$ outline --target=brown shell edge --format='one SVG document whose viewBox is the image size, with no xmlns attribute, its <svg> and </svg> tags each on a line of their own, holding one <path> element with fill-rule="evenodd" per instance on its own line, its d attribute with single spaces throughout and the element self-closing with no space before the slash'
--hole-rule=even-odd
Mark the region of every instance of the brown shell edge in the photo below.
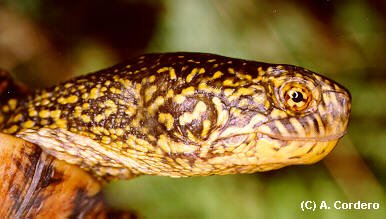
<svg viewBox="0 0 386 219">
<path fill-rule="evenodd" d="M 55 218 L 59 217 L 68 218 L 136 218 L 136 216 L 128 212 L 119 212 L 113 211 L 107 207 L 103 199 L 101 190 L 102 188 L 101 184 L 85 171 L 78 167 L 59 160 L 45 153 L 37 146 L 18 138 L 0 133 L 0 203 L 2 203 L 0 210 L 0 217 L 3 218 Z"/>
</svg>

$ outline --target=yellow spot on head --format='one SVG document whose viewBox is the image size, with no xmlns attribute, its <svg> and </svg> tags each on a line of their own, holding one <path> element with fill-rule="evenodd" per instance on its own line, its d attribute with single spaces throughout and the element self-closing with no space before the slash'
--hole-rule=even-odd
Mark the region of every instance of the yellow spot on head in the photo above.
<svg viewBox="0 0 386 219">
<path fill-rule="evenodd" d="M 230 110 L 230 112 L 233 116 L 234 114 L 234 117 L 239 117 L 241 114 L 241 110 L 235 107 L 232 107 Z"/>
<path fill-rule="evenodd" d="M 231 74 L 234 74 L 235 72 L 233 68 L 228 68 L 228 72 Z"/>
<path fill-rule="evenodd" d="M 110 100 L 106 100 L 105 104 L 107 107 L 116 108 L 117 106 L 114 101 L 113 101 L 109 99 Z"/>
<path fill-rule="evenodd" d="M 234 85 L 233 82 L 233 80 L 231 79 L 227 79 L 223 81 L 223 85 L 226 86 L 230 86 Z"/>
<path fill-rule="evenodd" d="M 67 126 L 67 121 L 63 119 L 57 119 L 55 122 L 58 127 L 61 128 L 66 128 Z"/>
<path fill-rule="evenodd" d="M 98 88 L 92 88 L 90 91 L 90 93 L 89 98 L 91 99 L 95 99 L 101 96 L 103 96 L 100 92 Z"/>
<path fill-rule="evenodd" d="M 214 75 L 213 75 L 211 79 L 213 80 L 219 78 L 223 75 L 223 73 L 219 71 L 216 71 Z"/>
<path fill-rule="evenodd" d="M 181 91 L 181 94 L 185 96 L 192 95 L 195 93 L 195 87 L 191 86 L 187 88 L 186 88 Z"/>
<path fill-rule="evenodd" d="M 47 110 L 41 110 L 39 113 L 39 117 L 43 118 L 47 118 L 50 117 L 51 112 Z"/>
<path fill-rule="evenodd" d="M 150 86 L 148 89 L 145 90 L 145 102 L 147 102 L 151 99 L 153 94 L 157 91 L 157 86 L 155 85 Z"/>
<path fill-rule="evenodd" d="M 63 86 L 66 88 L 69 88 L 74 85 L 71 83 L 67 83 Z"/>
<path fill-rule="evenodd" d="M 116 113 L 117 109 L 115 108 L 116 109 L 109 108 L 107 109 L 105 109 L 104 113 L 106 116 L 107 117 L 108 117 L 112 114 Z"/>
<path fill-rule="evenodd" d="M 237 92 L 238 94 L 243 95 L 250 95 L 254 94 L 254 89 L 250 88 L 246 88 L 242 87 L 238 89 Z"/>
<path fill-rule="evenodd" d="M 23 115 L 22 114 L 18 114 L 15 116 L 14 117 L 12 120 L 13 122 L 17 122 L 22 120 L 23 119 Z"/>
<path fill-rule="evenodd" d="M 41 98 L 46 99 L 50 97 L 51 97 L 52 94 L 45 91 L 43 91 L 41 95 Z"/>
<path fill-rule="evenodd" d="M 168 131 L 172 129 L 174 124 L 174 120 L 173 116 L 169 113 L 160 113 L 158 117 L 158 122 L 165 124 L 166 127 Z"/>
<path fill-rule="evenodd" d="M 201 135 L 202 137 L 206 137 L 209 131 L 211 125 L 211 121 L 209 120 L 204 120 L 203 122 L 203 126 Z"/>
<path fill-rule="evenodd" d="M 225 96 L 229 97 L 229 96 L 233 94 L 234 90 L 235 89 L 227 88 L 223 90 L 225 91 L 224 92 Z"/>
<path fill-rule="evenodd" d="M 207 106 L 204 102 L 200 101 L 199 101 L 194 108 L 192 113 L 188 112 L 186 112 L 182 115 L 179 117 L 179 121 L 180 125 L 185 125 L 192 122 L 194 119 L 198 119 L 201 115 L 203 113 L 207 110 Z"/>
<path fill-rule="evenodd" d="M 78 100 L 78 96 L 74 95 L 72 95 L 70 96 L 66 99 L 67 104 L 68 103 L 76 103 Z"/>
<path fill-rule="evenodd" d="M 198 90 L 201 90 L 206 92 L 215 94 L 217 95 L 221 93 L 221 90 L 218 88 L 214 88 L 210 86 L 209 86 L 204 82 L 200 82 L 198 86 Z"/>
<path fill-rule="evenodd" d="M 3 132 L 8 134 L 12 134 L 18 131 L 19 129 L 20 128 L 16 125 L 11 126 L 10 128 L 3 130 Z"/>
<path fill-rule="evenodd" d="M 214 103 L 217 113 L 217 124 L 215 125 L 219 126 L 223 125 L 227 122 L 229 115 L 228 116 L 228 111 L 223 109 L 223 104 L 221 100 L 217 97 L 213 97 L 212 100 L 213 104 Z"/>
<path fill-rule="evenodd" d="M 166 98 L 170 98 L 174 96 L 174 90 L 172 89 L 170 89 L 167 91 Z"/>
<path fill-rule="evenodd" d="M 132 118 L 133 114 L 134 116 L 137 110 L 134 106 L 128 106 L 126 110 L 125 109 L 125 114 L 127 114 L 130 118 L 131 116 Z"/>
<path fill-rule="evenodd" d="M 153 83 L 154 82 L 156 78 L 155 75 L 151 75 L 153 76 L 150 76 L 148 80 L 150 82 L 148 83 Z"/>
<path fill-rule="evenodd" d="M 10 99 L 8 102 L 8 104 L 11 110 L 15 110 L 17 105 L 17 100 L 15 99 Z"/>
<path fill-rule="evenodd" d="M 169 71 L 170 78 L 171 80 L 175 80 L 176 78 L 176 74 L 174 68 L 170 68 Z"/>
<path fill-rule="evenodd" d="M 138 84 L 135 84 L 135 89 L 137 93 L 140 93 L 142 86 L 140 83 L 136 83 Z"/>
<path fill-rule="evenodd" d="M 109 89 L 111 93 L 118 94 L 122 93 L 121 92 L 120 89 L 118 89 L 114 87 L 110 87 L 110 89 Z"/>
<path fill-rule="evenodd" d="M 273 109 L 270 114 L 271 118 L 274 119 L 282 119 L 288 117 L 288 116 L 284 111 L 277 109 Z"/>
<path fill-rule="evenodd" d="M 173 101 L 177 103 L 177 104 L 181 104 L 185 101 L 186 97 L 183 95 L 179 94 L 175 96 L 174 95 Z"/>
<path fill-rule="evenodd" d="M 186 78 L 186 82 L 188 83 L 191 82 L 195 75 L 197 74 L 198 70 L 199 69 L 195 68 L 191 71 L 192 72 L 188 74 Z"/>
<path fill-rule="evenodd" d="M 249 88 L 242 87 L 238 89 L 233 95 L 229 97 L 231 101 L 238 99 L 238 98 L 243 95 L 245 96 L 252 95 L 256 92 L 255 91 L 254 89 L 249 87 Z"/>
<path fill-rule="evenodd" d="M 95 116 L 94 121 L 98 123 L 102 120 L 105 119 L 105 115 L 101 114 L 99 114 Z"/>
<path fill-rule="evenodd" d="M 85 110 L 89 109 L 90 108 L 90 104 L 89 103 L 85 103 L 82 105 L 82 109 Z"/>
<path fill-rule="evenodd" d="M 76 106 L 74 109 L 73 115 L 74 117 L 78 117 L 81 116 L 82 110 L 83 109 L 79 106 Z"/>
<path fill-rule="evenodd" d="M 66 100 L 63 98 L 63 97 L 59 97 L 57 100 L 58 103 L 63 104 L 67 104 L 63 102 Z"/>
<path fill-rule="evenodd" d="M 158 109 L 158 108 L 164 104 L 164 98 L 162 96 L 158 96 L 154 101 L 148 108 L 148 112 L 153 115 Z"/>
<path fill-rule="evenodd" d="M 44 106 L 49 104 L 51 102 L 47 99 L 43 99 L 41 102 L 42 106 L 43 104 Z"/>
<path fill-rule="evenodd" d="M 82 113 L 81 118 L 84 123 L 89 123 L 91 120 L 89 116 L 84 114 L 83 115 Z"/>
<path fill-rule="evenodd" d="M 115 134 L 118 136 L 122 136 L 124 134 L 124 130 L 120 128 L 118 128 L 115 130 Z"/>
<path fill-rule="evenodd" d="M 242 98 L 239 102 L 239 106 L 244 107 L 248 107 L 249 103 L 248 99 L 243 98 L 243 100 Z"/>
<path fill-rule="evenodd" d="M 139 123 L 140 123 L 139 119 L 135 118 L 137 119 L 132 120 L 131 125 L 133 125 L 131 126 L 135 128 L 139 127 Z"/>
<path fill-rule="evenodd" d="M 23 128 L 27 128 L 25 129 L 32 128 L 35 124 L 36 123 L 30 120 L 27 121 L 23 123 Z"/>
<path fill-rule="evenodd" d="M 2 111 L 6 113 L 10 111 L 10 107 L 8 105 L 4 105 L 2 108 Z"/>
<path fill-rule="evenodd" d="M 47 125 L 48 125 L 49 121 L 46 119 L 42 119 L 41 121 L 40 119 L 40 124 L 44 126 Z"/>
<path fill-rule="evenodd" d="M 272 104 L 267 100 L 265 100 L 264 105 L 267 110 L 270 106 Z"/>
<path fill-rule="evenodd" d="M 94 126 L 90 128 L 90 131 L 95 134 L 98 135 L 100 135 L 101 134 L 98 128 Z"/>
<path fill-rule="evenodd" d="M 157 73 L 160 73 L 165 72 L 169 70 L 169 67 L 164 67 L 159 69 L 158 68 Z"/>
<path fill-rule="evenodd" d="M 82 95 L 82 99 L 87 100 L 90 94 L 88 93 L 83 93 Z"/>
<path fill-rule="evenodd" d="M 111 138 L 106 136 L 103 136 L 101 140 L 102 143 L 105 144 L 110 144 L 111 142 Z"/>
<path fill-rule="evenodd" d="M 61 114 L 61 110 L 55 110 L 51 112 L 50 116 L 53 118 L 59 118 Z"/>
</svg>

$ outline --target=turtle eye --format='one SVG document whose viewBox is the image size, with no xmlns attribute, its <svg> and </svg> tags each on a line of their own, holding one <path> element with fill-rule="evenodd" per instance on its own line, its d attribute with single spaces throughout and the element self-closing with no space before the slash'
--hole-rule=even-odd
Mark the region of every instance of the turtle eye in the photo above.
<svg viewBox="0 0 386 219">
<path fill-rule="evenodd" d="M 305 84 L 295 82 L 284 84 L 281 90 L 283 103 L 286 109 L 296 113 L 304 111 L 308 108 L 311 102 L 312 98 L 312 92 Z"/>
<path fill-rule="evenodd" d="M 296 91 L 294 91 L 289 94 L 291 98 L 291 100 L 295 102 L 296 103 L 298 103 L 304 101 L 304 98 L 302 92 Z"/>
</svg>

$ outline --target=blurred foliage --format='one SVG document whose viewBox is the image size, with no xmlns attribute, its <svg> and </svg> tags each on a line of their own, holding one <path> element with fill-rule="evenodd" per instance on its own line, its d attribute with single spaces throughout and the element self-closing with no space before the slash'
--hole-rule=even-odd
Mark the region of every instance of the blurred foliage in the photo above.
<svg viewBox="0 0 386 219">
<path fill-rule="evenodd" d="M 106 188 L 106 198 L 114 208 L 133 209 L 148 218 L 359 218 L 386 218 L 385 206 L 386 164 L 386 34 L 385 30 L 386 4 L 381 0 L 375 1 L 365 0 L 343 1 L 322 0 L 312 1 L 247 0 L 243 1 L 219 0 L 203 0 L 189 1 L 167 0 L 157 1 L 123 0 L 107 1 L 97 0 L 92 2 L 83 0 L 77 2 L 36 0 L 32 1 L 6 0 L 0 3 L 0 66 L 11 70 L 24 81 L 34 82 L 36 86 L 45 86 L 72 75 L 96 70 L 142 52 L 185 51 L 211 52 L 229 56 L 276 63 L 289 63 L 302 66 L 329 76 L 345 85 L 351 91 L 353 98 L 352 120 L 347 135 L 324 161 L 311 166 L 289 167 L 272 172 L 249 175 L 201 177 L 182 179 L 173 179 L 161 177 L 141 177 L 128 181 L 114 182 Z M 317 210 L 313 212 L 302 212 L 299 205 L 302 200 L 327 201 L 330 205 L 335 200 L 355 202 L 359 200 L 380 203 L 381 210 Z"/>
</svg>

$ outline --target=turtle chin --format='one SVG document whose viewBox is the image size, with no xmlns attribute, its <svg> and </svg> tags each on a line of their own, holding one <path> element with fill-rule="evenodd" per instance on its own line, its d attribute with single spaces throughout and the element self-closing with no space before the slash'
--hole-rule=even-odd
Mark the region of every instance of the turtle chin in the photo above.
<svg viewBox="0 0 386 219">
<path fill-rule="evenodd" d="M 337 135 L 333 137 L 329 136 L 318 138 L 299 138 L 267 135 L 263 133 L 256 132 L 254 133 L 234 136 L 221 142 L 222 143 L 216 146 L 217 150 L 213 151 L 216 156 L 207 160 L 212 166 L 221 166 L 221 169 L 215 171 L 218 174 L 241 173 L 249 173 L 273 170 L 292 165 L 298 165 L 311 164 L 319 161 L 322 159 L 334 148 L 342 134 Z"/>
<path fill-rule="evenodd" d="M 257 141 L 256 148 L 257 155 L 263 171 L 280 168 L 286 166 L 293 165 L 310 164 L 318 162 L 331 152 L 338 142 L 340 137 L 345 133 L 331 135 L 322 137 L 313 137 L 273 136 L 262 134 L 260 135 L 260 139 Z"/>
</svg>

